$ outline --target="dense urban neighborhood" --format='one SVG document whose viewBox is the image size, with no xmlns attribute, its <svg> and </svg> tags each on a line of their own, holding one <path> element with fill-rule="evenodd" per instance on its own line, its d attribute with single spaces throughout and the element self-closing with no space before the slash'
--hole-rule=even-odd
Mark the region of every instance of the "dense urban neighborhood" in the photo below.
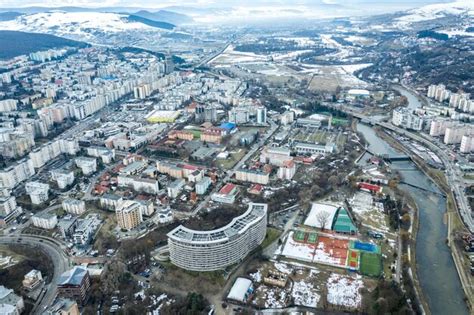
<svg viewBox="0 0 474 315">
<path fill-rule="evenodd" d="M 281 23 L 263 23 L 260 9 L 242 14 L 257 14 L 256 20 L 239 21 L 232 11 L 177 6 L 155 12 L 126 7 L 96 9 L 23 7 L 0 9 L 0 45 L 6 49 L 0 52 L 0 314 L 323 314 L 472 314 L 474 307 L 474 125 L 474 29 L 474 4 L 467 0 L 448 3 L 429 4 L 397 12 L 319 17 L 306 15 L 300 8 L 282 10 Z"/>
</svg>

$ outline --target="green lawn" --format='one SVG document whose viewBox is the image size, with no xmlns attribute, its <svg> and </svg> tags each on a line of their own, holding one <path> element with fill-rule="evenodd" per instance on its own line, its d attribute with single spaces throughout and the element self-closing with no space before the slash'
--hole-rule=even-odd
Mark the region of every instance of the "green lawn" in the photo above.
<svg viewBox="0 0 474 315">
<path fill-rule="evenodd" d="M 236 153 L 231 153 L 227 159 L 217 160 L 217 164 L 219 168 L 225 169 L 227 170 L 232 168 L 239 161 L 244 157 L 247 152 L 247 150 L 243 149 L 237 149 Z"/>
<path fill-rule="evenodd" d="M 365 252 L 361 252 L 360 255 L 360 272 L 365 275 L 370 276 L 376 277 L 380 276 L 382 269 L 382 265 L 381 256 L 378 254 L 371 253 Z"/>
<path fill-rule="evenodd" d="M 282 233 L 278 230 L 273 228 L 267 228 L 267 233 L 264 240 L 261 245 L 262 248 L 264 248 L 271 244 L 272 243 L 277 239 L 278 239 L 281 234 Z"/>
</svg>

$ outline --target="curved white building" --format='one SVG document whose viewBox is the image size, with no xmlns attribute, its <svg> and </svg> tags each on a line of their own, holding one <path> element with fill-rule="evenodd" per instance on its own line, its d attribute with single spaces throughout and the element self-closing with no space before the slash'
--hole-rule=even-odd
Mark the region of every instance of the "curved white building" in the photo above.
<svg viewBox="0 0 474 315">
<path fill-rule="evenodd" d="M 267 204 L 250 203 L 247 211 L 243 214 L 235 218 L 227 225 L 218 229 L 209 231 L 197 231 L 189 229 L 181 225 L 168 233 L 168 242 L 171 262 L 177 266 L 187 270 L 198 271 L 210 271 L 219 270 L 231 265 L 237 263 L 247 256 L 251 251 L 261 244 L 264 239 L 266 234 L 267 218 Z"/>
</svg>

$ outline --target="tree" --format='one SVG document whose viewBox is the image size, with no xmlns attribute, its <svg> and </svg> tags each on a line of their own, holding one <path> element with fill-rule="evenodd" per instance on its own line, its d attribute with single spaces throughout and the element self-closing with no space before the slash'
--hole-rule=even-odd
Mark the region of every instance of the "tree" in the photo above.
<svg viewBox="0 0 474 315">
<path fill-rule="evenodd" d="M 317 221 L 319 225 L 322 230 L 325 230 L 325 227 L 328 222 L 330 215 L 330 213 L 326 211 L 321 211 L 317 213 L 316 218 Z"/>
</svg>

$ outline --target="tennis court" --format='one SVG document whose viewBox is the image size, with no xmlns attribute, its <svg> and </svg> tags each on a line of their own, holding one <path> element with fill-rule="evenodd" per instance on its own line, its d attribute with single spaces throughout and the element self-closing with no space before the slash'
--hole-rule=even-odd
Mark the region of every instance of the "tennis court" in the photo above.
<svg viewBox="0 0 474 315">
<path fill-rule="evenodd" d="M 316 244 L 317 242 L 318 237 L 316 233 L 308 233 L 307 242 L 311 244 Z"/>
<path fill-rule="evenodd" d="M 306 233 L 303 231 L 297 230 L 294 234 L 294 240 L 298 242 L 303 242 L 305 241 Z"/>
<path fill-rule="evenodd" d="M 359 268 L 359 252 L 351 250 L 349 252 L 347 265 L 350 269 L 354 270 L 358 270 Z"/>
<path fill-rule="evenodd" d="M 324 236 L 318 236 L 318 243 L 315 258 L 315 263 L 318 259 L 323 261 L 327 258 L 325 257 L 329 258 L 327 262 L 331 262 L 333 264 L 344 267 L 346 264 L 348 253 L 349 242 L 348 240 L 332 238 Z"/>
<path fill-rule="evenodd" d="M 365 275 L 370 276 L 376 277 L 380 276 L 382 269 L 382 265 L 381 256 L 378 254 L 371 253 L 367 252 L 361 252 L 360 255 L 360 272 Z"/>
</svg>

